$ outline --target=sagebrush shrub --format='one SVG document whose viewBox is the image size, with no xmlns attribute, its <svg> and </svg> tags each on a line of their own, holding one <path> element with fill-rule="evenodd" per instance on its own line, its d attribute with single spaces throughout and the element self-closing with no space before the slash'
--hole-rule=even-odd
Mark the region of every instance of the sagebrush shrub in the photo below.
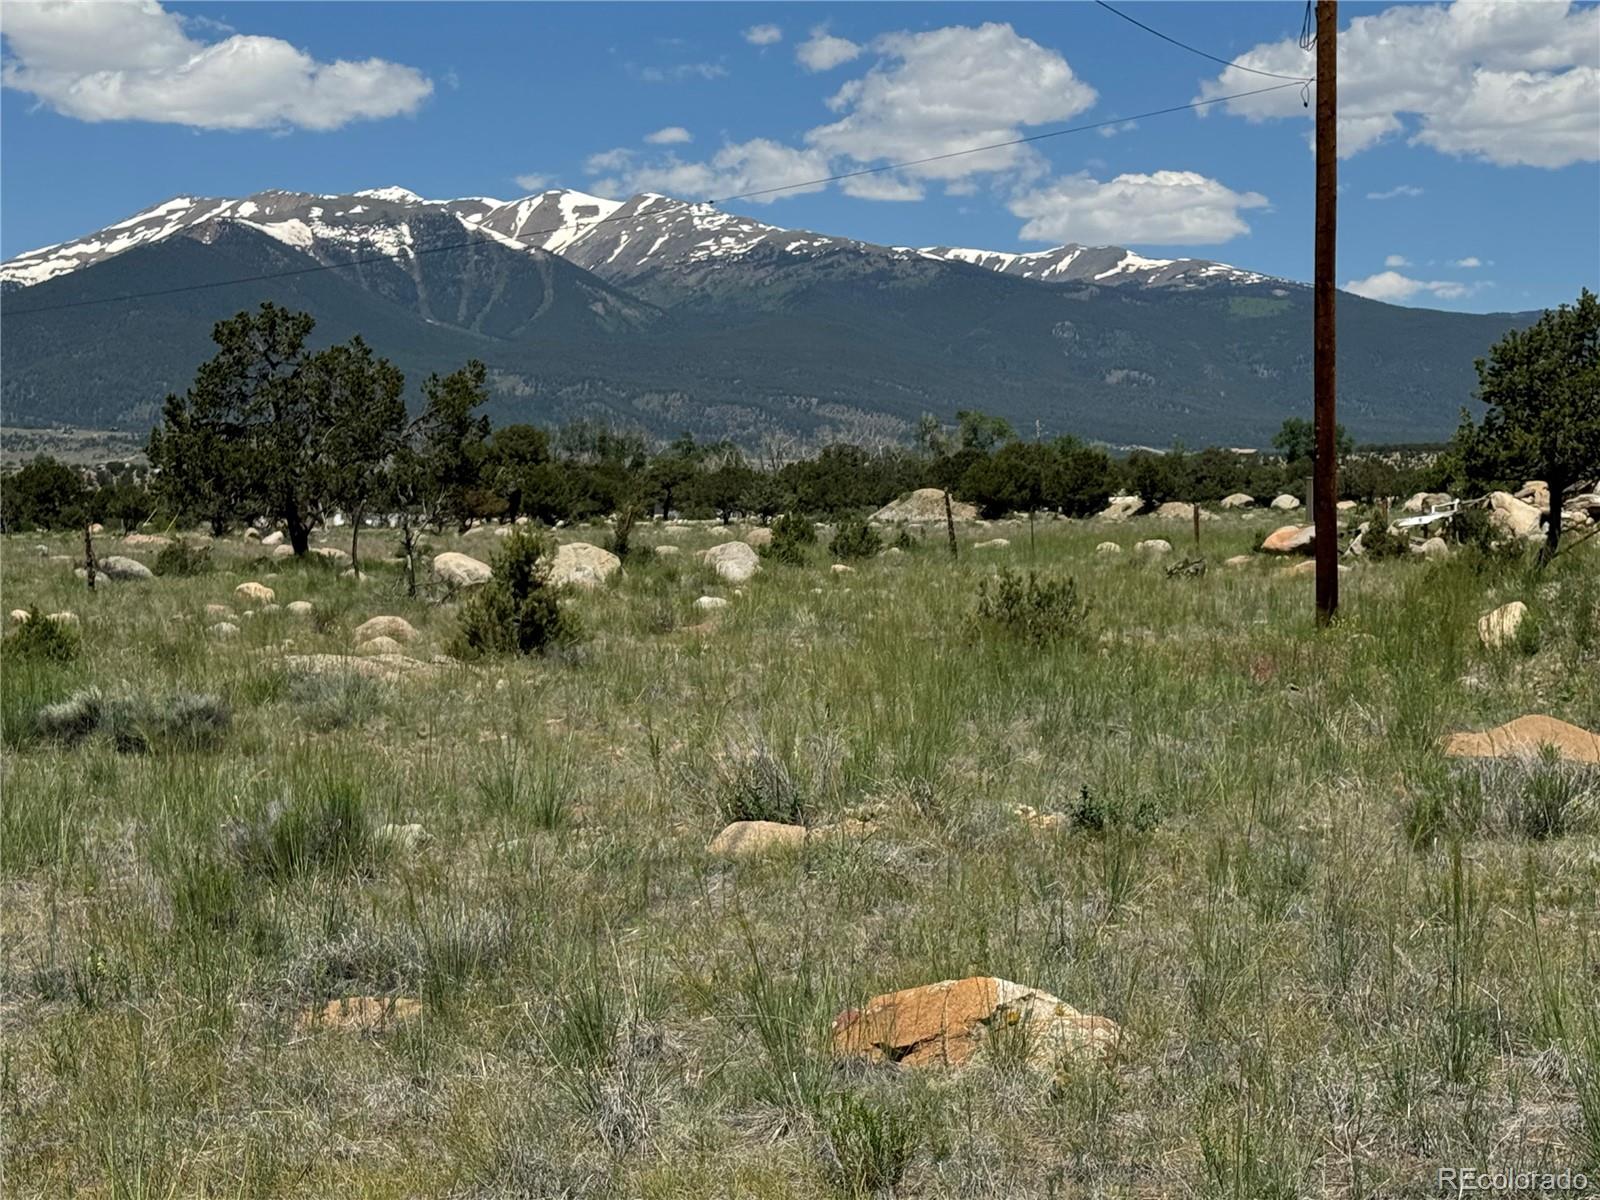
<svg viewBox="0 0 1600 1200">
<path fill-rule="evenodd" d="M 78 657 L 81 647 L 81 637 L 73 624 L 54 620 L 42 614 L 37 607 L 29 608 L 29 618 L 0 640 L 0 654 L 9 659 L 61 663 L 70 662 Z"/>
<path fill-rule="evenodd" d="M 462 607 L 452 649 L 458 656 L 472 658 L 493 654 L 530 654 L 542 652 L 575 641 L 578 635 L 576 620 L 565 608 L 550 577 L 554 548 L 547 539 L 523 529 L 512 534 L 492 558 L 493 576 L 476 590 Z"/>
<path fill-rule="evenodd" d="M 160 549 L 152 565 L 152 572 L 159 576 L 185 577 L 203 574 L 211 569 L 210 547 L 193 546 L 179 538 Z"/>
<path fill-rule="evenodd" d="M 725 822 L 748 821 L 769 821 L 788 824 L 806 824 L 807 806 L 803 793 L 784 761 L 768 746 L 759 741 L 749 746 L 731 746 L 717 763 L 714 796 L 719 812 Z"/>
<path fill-rule="evenodd" d="M 1074 579 L 1042 576 L 1030 570 L 1025 576 L 1011 569 L 1004 569 L 994 576 L 979 581 L 976 617 L 980 629 L 1038 645 L 1082 638 L 1090 607 L 1087 600 L 1078 593 Z"/>
<path fill-rule="evenodd" d="M 1408 557 L 1411 552 L 1411 538 L 1403 531 L 1393 531 L 1379 521 L 1374 521 L 1361 537 L 1362 548 L 1366 556 L 1374 560 L 1384 560 Z"/>
<path fill-rule="evenodd" d="M 1160 824 L 1163 817 L 1162 806 L 1148 796 L 1134 801 L 1096 796 L 1084 785 L 1068 810 L 1073 826 L 1095 832 L 1120 829 L 1130 829 L 1136 832 L 1147 832 Z"/>
<path fill-rule="evenodd" d="M 231 838 L 231 852 L 244 869 L 276 880 L 320 871 L 335 874 L 359 873 L 372 865 L 382 848 L 368 821 L 363 792 L 353 779 L 331 775 L 320 779 L 307 791 L 284 803 L 271 806 L 252 820 L 236 827 Z"/>
<path fill-rule="evenodd" d="M 907 1103 L 877 1103 L 848 1092 L 831 1098 L 820 1113 L 824 1143 L 823 1150 L 832 1180 L 845 1196 L 865 1198 L 895 1193 L 923 1139 L 921 1115 Z"/>
<path fill-rule="evenodd" d="M 850 516 L 840 521 L 830 544 L 830 550 L 835 560 L 860 559 L 875 556 L 882 548 L 882 537 L 865 519 L 858 516 Z"/>
<path fill-rule="evenodd" d="M 775 520 L 771 526 L 772 538 L 771 543 L 758 548 L 758 554 L 771 561 L 798 566 L 805 564 L 809 547 L 817 543 L 815 528 L 810 520 L 793 513 L 786 513 Z"/>
</svg>

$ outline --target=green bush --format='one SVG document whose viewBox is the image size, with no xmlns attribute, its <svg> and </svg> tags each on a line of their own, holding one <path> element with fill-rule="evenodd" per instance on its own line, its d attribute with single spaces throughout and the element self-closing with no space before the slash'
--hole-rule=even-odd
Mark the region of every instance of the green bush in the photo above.
<svg viewBox="0 0 1600 1200">
<path fill-rule="evenodd" d="M 161 548 L 152 565 L 153 573 L 160 576 L 185 577 L 199 575 L 211 570 L 210 548 L 193 546 L 180 538 Z"/>
<path fill-rule="evenodd" d="M 1086 785 L 1068 810 L 1073 826 L 1094 832 L 1121 829 L 1130 829 L 1136 832 L 1147 832 L 1160 824 L 1163 816 L 1160 804 L 1148 797 L 1133 801 L 1095 797 Z"/>
<path fill-rule="evenodd" d="M 352 875 L 371 867 L 382 846 L 367 821 L 363 792 L 352 778 L 329 775 L 318 780 L 307 792 L 286 803 L 271 806 L 254 819 L 235 828 L 230 845 L 234 857 L 247 871 L 276 880 L 318 872 Z"/>
<path fill-rule="evenodd" d="M 462 607 L 452 650 L 458 657 L 475 658 L 492 654 L 529 654 L 548 651 L 576 640 L 579 634 L 576 620 L 564 607 L 550 578 L 554 547 L 545 539 L 523 529 L 512 534 L 492 559 L 492 578 L 478 588 Z"/>
<path fill-rule="evenodd" d="M 1368 558 L 1375 560 L 1385 560 L 1409 557 L 1411 550 L 1411 540 L 1408 534 L 1403 531 L 1393 531 L 1379 521 L 1373 521 L 1365 534 L 1361 535 L 1362 548 Z"/>
<path fill-rule="evenodd" d="M 1078 639 L 1084 635 L 1089 610 L 1088 601 L 1079 595 L 1073 578 L 1042 577 L 1030 570 L 1025 576 L 1006 568 L 996 576 L 979 581 L 976 617 L 980 630 L 994 632 L 1035 645 Z"/>
<path fill-rule="evenodd" d="M 96 687 L 75 692 L 69 699 L 41 708 L 34 721 L 39 735 L 71 746 L 98 732 L 108 735 L 119 752 L 143 753 L 155 748 L 192 749 L 213 747 L 231 725 L 231 710 L 219 697 L 201 693 L 176 693 L 158 698 L 133 695 L 105 696 Z"/>
<path fill-rule="evenodd" d="M 73 661 L 80 653 L 81 639 L 77 629 L 70 623 L 51 619 L 43 615 L 37 607 L 32 607 L 26 620 L 0 641 L 0 652 L 6 659 L 62 663 Z"/>
<path fill-rule="evenodd" d="M 789 824 L 806 824 L 807 806 L 802 791 L 785 763 L 770 747 L 759 741 L 748 747 L 732 746 L 718 763 L 715 782 L 715 802 L 722 819 L 728 823 L 740 821 L 767 821 Z"/>
<path fill-rule="evenodd" d="M 757 549 L 760 556 L 770 561 L 798 566 L 805 565 L 809 548 L 818 542 L 814 526 L 810 520 L 793 513 L 787 513 L 777 518 L 771 526 L 772 542 Z"/>
<path fill-rule="evenodd" d="M 849 516 L 841 520 L 830 544 L 830 550 L 836 561 L 873 557 L 882 549 L 882 539 L 878 532 L 863 517 Z"/>
<path fill-rule="evenodd" d="M 880 1104 L 849 1092 L 833 1097 L 820 1113 L 826 1161 L 835 1186 L 847 1197 L 860 1198 L 894 1194 L 921 1143 L 921 1116 L 912 1105 L 903 1102 Z"/>
</svg>

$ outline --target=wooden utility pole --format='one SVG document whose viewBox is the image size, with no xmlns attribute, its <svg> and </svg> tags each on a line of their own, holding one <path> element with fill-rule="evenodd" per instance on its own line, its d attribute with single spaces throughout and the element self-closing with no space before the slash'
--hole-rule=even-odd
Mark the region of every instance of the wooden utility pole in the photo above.
<svg viewBox="0 0 1600 1200">
<path fill-rule="evenodd" d="M 1316 22 L 1314 341 L 1313 352 L 1315 445 L 1313 503 L 1316 608 L 1318 624 L 1330 624 L 1338 607 L 1338 541 L 1337 518 L 1338 478 L 1336 424 L 1336 334 L 1335 305 L 1337 169 L 1336 140 L 1337 98 L 1336 62 L 1337 0 L 1316 0 Z"/>
</svg>

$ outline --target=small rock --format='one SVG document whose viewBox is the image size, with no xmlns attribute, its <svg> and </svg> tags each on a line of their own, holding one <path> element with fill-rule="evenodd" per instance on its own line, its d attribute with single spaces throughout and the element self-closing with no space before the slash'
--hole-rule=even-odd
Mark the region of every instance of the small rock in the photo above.
<svg viewBox="0 0 1600 1200">
<path fill-rule="evenodd" d="M 1125 520 L 1139 512 L 1145 506 L 1142 498 L 1138 496 L 1120 496 L 1112 497 L 1107 507 L 1097 515 L 1102 519 L 1116 521 Z"/>
<path fill-rule="evenodd" d="M 232 609 L 227 605 L 215 603 L 208 603 L 204 610 L 206 616 L 222 620 L 230 619 L 233 615 Z"/>
<path fill-rule="evenodd" d="M 1266 553 L 1284 554 L 1302 552 L 1311 548 L 1315 537 L 1315 526 L 1284 525 L 1275 530 L 1264 539 L 1261 548 Z"/>
<path fill-rule="evenodd" d="M 438 555 L 432 560 L 431 569 L 434 577 L 452 588 L 466 588 L 481 585 L 491 578 L 492 570 L 488 564 L 459 552 L 446 552 Z"/>
<path fill-rule="evenodd" d="M 21 624 L 27 622 L 31 617 L 30 611 L 23 609 L 12 609 L 9 614 L 9 619 L 12 624 Z"/>
<path fill-rule="evenodd" d="M 891 557 L 897 557 L 905 553 L 899 546 L 891 546 L 886 548 L 879 553 L 878 557 L 882 558 Z"/>
<path fill-rule="evenodd" d="M 862 1009 L 843 1012 L 833 1022 L 832 1044 L 835 1055 L 896 1064 L 903 1068 L 963 1067 L 980 1054 L 991 1039 L 1015 1030 L 1029 1067 L 1052 1074 L 1064 1060 L 1104 1059 L 1113 1055 L 1121 1034 L 1117 1024 L 1105 1017 L 1084 1014 L 1049 993 L 995 977 L 974 976 L 874 996 Z"/>
<path fill-rule="evenodd" d="M 1477 626 L 1481 644 L 1490 649 L 1501 648 L 1514 640 L 1528 612 L 1526 604 L 1519 600 L 1503 605 L 1480 618 Z"/>
<path fill-rule="evenodd" d="M 120 556 L 109 556 L 98 560 L 97 566 L 99 573 L 110 579 L 118 581 L 137 581 L 154 579 L 153 573 L 147 566 L 133 559 Z"/>
<path fill-rule="evenodd" d="M 1336 511 L 1343 512 L 1352 511 L 1358 507 L 1358 503 L 1355 500 L 1341 500 L 1336 503 Z"/>
<path fill-rule="evenodd" d="M 661 544 L 653 547 L 653 553 L 658 557 L 669 557 L 678 555 L 681 551 L 679 546 L 672 544 Z"/>
<path fill-rule="evenodd" d="M 573 542 L 559 546 L 553 558 L 550 577 L 553 584 L 592 588 L 603 585 L 621 566 L 621 560 L 613 553 L 587 543 Z"/>
<path fill-rule="evenodd" d="M 848 564 L 840 563 L 833 563 L 830 568 L 831 572 L 835 575 L 841 575 L 854 573 L 854 568 Z"/>
<path fill-rule="evenodd" d="M 274 560 L 281 560 L 290 558 L 294 556 L 294 551 L 292 545 L 281 542 L 273 546 L 270 557 Z"/>
<path fill-rule="evenodd" d="M 706 595 L 702 595 L 694 601 L 694 606 L 697 610 L 708 611 L 725 609 L 729 607 L 731 602 L 725 598 Z"/>
<path fill-rule="evenodd" d="M 381 615 L 370 618 L 357 627 L 353 634 L 354 643 L 358 645 L 380 637 L 391 639 L 397 642 L 409 642 L 416 637 L 416 631 L 412 625 L 402 617 L 391 615 Z"/>
<path fill-rule="evenodd" d="M 250 541 L 260 541 L 261 535 L 259 531 L 253 527 L 246 527 L 241 536 L 243 540 Z"/>
<path fill-rule="evenodd" d="M 712 839 L 707 852 L 715 856 L 730 858 L 749 858 L 772 851 L 798 848 L 805 843 L 809 832 L 803 826 L 767 821 L 737 821 L 725 827 Z"/>
<path fill-rule="evenodd" d="M 1134 547 L 1135 552 L 1146 553 L 1159 556 L 1171 553 L 1173 548 L 1170 542 L 1164 539 L 1145 539 L 1136 543 Z"/>
<path fill-rule="evenodd" d="M 1119 544 L 1109 541 L 1103 541 L 1096 546 L 1096 553 L 1100 555 L 1114 555 L 1122 553 L 1122 549 Z"/>
<path fill-rule="evenodd" d="M 411 998 L 400 997 L 387 999 L 368 996 L 359 996 L 330 1001 L 324 1006 L 305 1009 L 296 1017 L 295 1028 L 298 1033 L 308 1033 L 321 1029 L 354 1034 L 373 1034 L 382 1032 L 421 1015 L 423 1008 L 421 1001 Z"/>
<path fill-rule="evenodd" d="M 280 530 L 274 530 L 261 538 L 261 545 L 264 547 L 275 547 L 284 543 L 285 537 L 284 533 Z"/>
<path fill-rule="evenodd" d="M 1271 502 L 1270 507 L 1275 510 L 1286 511 L 1297 509 L 1301 507 L 1301 501 L 1293 495 L 1285 494 L 1280 494 Z"/>
<path fill-rule="evenodd" d="M 1245 508 L 1254 506 L 1255 502 L 1253 497 L 1244 493 L 1234 493 L 1222 499 L 1221 506 L 1226 509 Z"/>
<path fill-rule="evenodd" d="M 1031 806 L 1024 804 L 1014 805 L 1013 812 L 1026 824 L 1041 831 L 1057 831 L 1065 829 L 1071 824 L 1066 814 L 1056 812 L 1043 814 Z"/>
<path fill-rule="evenodd" d="M 250 603 L 263 604 L 272 603 L 275 599 L 275 593 L 273 589 L 259 582 L 250 581 L 238 585 L 234 590 L 235 595 Z"/>
<path fill-rule="evenodd" d="M 1252 556 L 1248 554 L 1241 554 L 1232 556 L 1225 560 L 1223 565 L 1227 567 L 1234 568 L 1242 567 L 1248 565 L 1252 560 Z"/>
<path fill-rule="evenodd" d="M 351 563 L 351 556 L 347 551 L 335 547 L 323 546 L 311 548 L 310 553 L 326 561 L 339 565 Z"/>
<path fill-rule="evenodd" d="M 760 568 L 759 558 L 754 549 L 744 542 L 726 542 L 700 552 L 699 558 L 709 566 L 726 582 L 737 584 L 747 582 Z"/>
<path fill-rule="evenodd" d="M 210 626 L 207 631 L 214 637 L 221 639 L 231 638 L 239 634 L 240 626 L 227 621 L 220 621 Z"/>
<path fill-rule="evenodd" d="M 1583 764 L 1600 765 L 1600 735 L 1547 715 L 1532 714 L 1519 717 L 1500 726 L 1481 732 L 1460 732 L 1447 735 L 1444 741 L 1444 754 L 1453 757 L 1482 758 L 1519 758 L 1537 756 L 1548 746 L 1563 760 Z"/>
<path fill-rule="evenodd" d="M 750 530 L 745 536 L 743 540 L 752 547 L 759 548 L 771 545 L 773 540 L 773 531 L 769 528 L 762 527 Z"/>
<path fill-rule="evenodd" d="M 362 642 L 355 648 L 358 655 L 369 657 L 374 656 L 404 655 L 404 647 L 393 638 L 386 636 L 378 636 Z"/>
<path fill-rule="evenodd" d="M 287 613 L 296 616 L 311 616 L 314 610 L 312 602 L 305 600 L 298 600 L 287 603 Z"/>
<path fill-rule="evenodd" d="M 431 838 L 424 826 L 419 823 L 408 823 L 404 824 L 385 824 L 376 829 L 376 837 L 379 842 L 400 851 L 413 851 L 430 842 Z"/>
<path fill-rule="evenodd" d="M 60 624 L 77 626 L 81 623 L 77 613 L 70 611 L 61 611 L 47 614 L 47 619 Z"/>
<path fill-rule="evenodd" d="M 1425 540 L 1413 548 L 1414 552 L 1429 558 L 1437 558 L 1448 557 L 1450 552 L 1449 546 L 1442 537 L 1436 535 Z"/>
</svg>

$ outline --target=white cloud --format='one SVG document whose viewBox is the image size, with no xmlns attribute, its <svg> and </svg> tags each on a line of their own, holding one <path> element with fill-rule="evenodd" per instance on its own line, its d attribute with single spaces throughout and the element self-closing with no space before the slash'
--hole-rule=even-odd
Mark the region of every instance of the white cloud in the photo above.
<svg viewBox="0 0 1600 1200">
<path fill-rule="evenodd" d="M 1450 300 L 1461 299 L 1471 295 L 1484 284 L 1467 284 L 1455 281 L 1427 281 L 1411 278 L 1391 269 L 1365 278 L 1347 282 L 1344 286 L 1344 290 L 1369 299 L 1397 303 L 1422 293 L 1438 299 Z"/>
<path fill-rule="evenodd" d="M 542 191 L 548 188 L 552 181 L 550 175 L 529 173 L 516 175 L 513 180 L 518 187 L 529 193 Z"/>
<path fill-rule="evenodd" d="M 689 143 L 693 140 L 692 136 L 686 128 L 679 126 L 669 126 L 657 130 L 645 136 L 643 140 L 648 143 L 657 145 Z"/>
<path fill-rule="evenodd" d="M 1412 265 L 1408 259 L 1401 255 L 1397 254 L 1389 254 L 1384 261 L 1385 268 L 1395 268 L 1406 267 Z"/>
<path fill-rule="evenodd" d="M 814 73 L 830 70 L 860 56 L 864 48 L 858 44 L 844 38 L 828 34 L 826 26 L 817 26 L 811 30 L 809 39 L 796 47 L 796 60 L 807 70 Z"/>
<path fill-rule="evenodd" d="M 191 31 L 215 32 L 212 24 L 188 21 L 152 0 L 108 0 L 98 3 L 68 4 L 12 0 L 6 5 L 4 30 L 9 52 L 0 71 L 4 86 L 33 95 L 60 114 L 86 121 L 138 120 L 226 130 L 296 127 L 330 131 L 354 120 L 382 118 L 414 112 L 433 90 L 433 84 L 417 69 L 379 59 L 321 62 L 281 39 L 237 34 L 211 43 L 191 36 Z"/>
<path fill-rule="evenodd" d="M 1525 165 L 1551 168 L 1600 160 L 1600 7 L 1576 7 L 1567 0 L 1540 2 L 1461 0 L 1450 6 L 1401 5 L 1374 15 L 1355 17 L 1339 35 L 1339 150 L 1345 158 L 1398 135 L 1448 154 L 1480 158 L 1500 166 Z M 1261 44 L 1236 59 L 1244 65 L 1281 73 L 1309 74 L 1312 59 L 1292 40 Z M 1279 117 L 1309 117 L 1295 89 L 1229 102 L 1227 110 L 1253 121 Z M 1231 67 L 1202 85 L 1202 99 L 1252 89 L 1260 79 Z"/>
<path fill-rule="evenodd" d="M 649 83 L 671 83 L 697 80 L 710 81 L 727 76 L 727 68 L 717 63 L 701 62 L 697 63 L 683 63 L 665 67 L 654 66 L 636 67 L 631 65 L 627 68 L 641 81 Z"/>
<path fill-rule="evenodd" d="M 832 157 L 842 157 L 858 163 L 924 158 L 974 146 L 1013 140 L 1023 135 L 1022 127 L 1066 120 L 1093 105 L 1097 92 L 1077 77 L 1062 55 L 1018 34 L 1007 24 L 990 23 L 979 27 L 949 27 L 918 33 L 895 33 L 879 38 L 873 46 L 884 58 L 863 76 L 844 84 L 827 102 L 841 119 L 808 131 L 805 142 Z M 1037 158 L 1024 147 L 1013 146 L 909 168 L 906 175 L 955 181 L 975 174 L 1037 169 Z"/>
<path fill-rule="evenodd" d="M 829 173 L 827 158 L 816 151 L 796 149 L 764 138 L 726 145 L 705 162 L 685 162 L 670 154 L 662 161 L 644 162 L 630 150 L 619 148 L 589 157 L 585 170 L 596 177 L 591 186 L 602 194 L 623 195 L 647 190 L 690 199 L 718 199 L 742 192 L 792 184 L 801 184 Z M 769 202 L 782 196 L 820 191 L 826 185 L 813 184 L 790 191 L 751 198 L 753 202 Z"/>
<path fill-rule="evenodd" d="M 767 46 L 780 42 L 784 36 L 782 30 L 779 26 L 772 24 L 758 24 L 744 30 L 742 34 L 745 41 L 755 46 Z"/>
<path fill-rule="evenodd" d="M 1398 198 L 1414 198 L 1424 194 L 1424 189 L 1418 186 L 1406 184 L 1401 184 L 1387 190 L 1378 192 L 1369 192 L 1365 194 L 1368 200 L 1383 201 Z"/>
<path fill-rule="evenodd" d="M 1171 245 L 1220 243 L 1250 232 L 1240 210 L 1269 207 L 1267 198 L 1255 192 L 1237 192 L 1213 179 L 1187 171 L 1159 171 L 1149 174 L 1124 174 L 1103 183 L 1083 173 L 1058 178 L 1043 186 L 1016 195 L 1008 205 L 1014 215 L 1028 219 L 1019 234 L 1023 239 L 1056 243 L 1072 241 L 1092 244 L 1137 243 Z"/>
<path fill-rule="evenodd" d="M 1473 269 L 1480 268 L 1483 264 L 1481 260 L 1475 256 L 1468 256 L 1455 261 L 1452 265 L 1465 269 Z"/>
<path fill-rule="evenodd" d="M 651 162 L 625 150 L 606 152 L 590 160 L 590 174 L 605 176 L 593 186 L 620 192 L 644 189 L 691 197 L 718 196 L 819 178 L 893 160 L 924 158 L 1021 137 L 1025 126 L 1065 120 L 1094 104 L 1096 92 L 1076 77 L 1064 58 L 1000 24 L 885 35 L 872 45 L 882 58 L 866 74 L 843 84 L 826 102 L 840 119 L 807 131 L 802 148 L 762 139 L 726 145 L 707 161 L 686 162 L 673 155 Z M 976 176 L 1002 175 L 1013 188 L 1035 181 L 1043 172 L 1043 160 L 1024 146 L 1010 147 L 842 181 L 840 190 L 857 198 L 896 201 L 920 199 L 927 180 L 939 180 L 949 194 L 968 194 Z"/>
</svg>

